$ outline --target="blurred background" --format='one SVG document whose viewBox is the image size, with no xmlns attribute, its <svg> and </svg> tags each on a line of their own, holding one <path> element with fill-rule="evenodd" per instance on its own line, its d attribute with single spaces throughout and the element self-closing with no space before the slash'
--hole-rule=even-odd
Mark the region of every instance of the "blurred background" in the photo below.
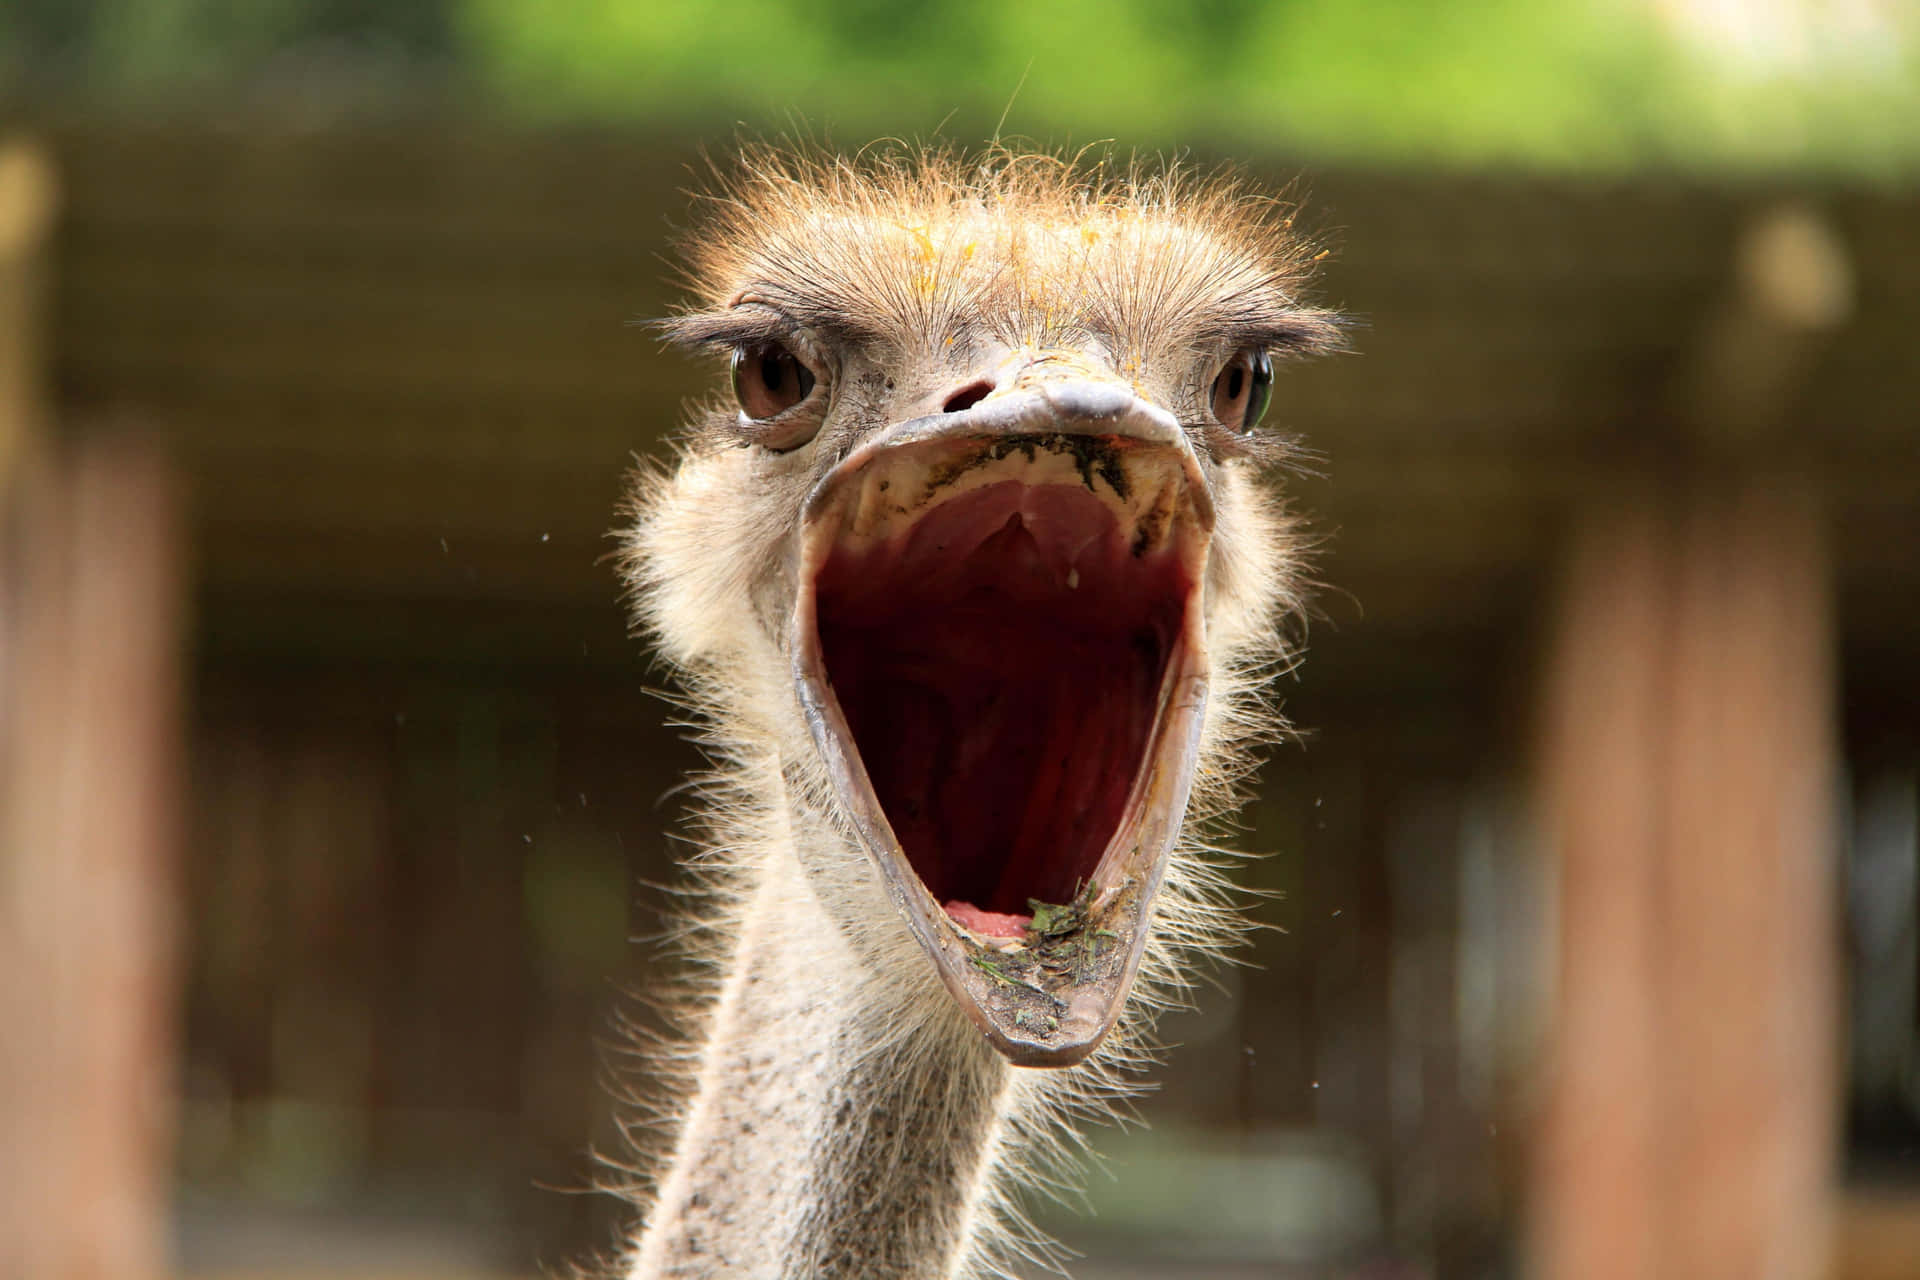
<svg viewBox="0 0 1920 1280">
<path fill-rule="evenodd" d="M 528 1277 L 609 1251 L 629 1214 L 592 1185 L 617 1152 L 618 1014 L 651 981 L 688 747 L 623 616 L 607 538 L 633 455 L 662 453 L 687 398 L 712 380 L 632 324 L 671 306 L 669 242 L 706 167 L 744 135 L 1102 143 L 1239 164 L 1306 200 L 1305 221 L 1333 245 L 1321 299 L 1358 317 L 1357 354 L 1286 371 L 1273 414 L 1314 456 L 1287 484 L 1319 539 L 1307 662 L 1280 690 L 1301 737 L 1272 755 L 1244 838 L 1267 932 L 1168 1032 L 1178 1043 L 1137 1128 L 1103 1133 L 1085 1207 L 1040 1211 L 1084 1255 L 1079 1277 L 1920 1277 L 1920 12 L 1903 0 L 1108 0 L 700 5 L 659 0 L 11 0 L 0 12 L 0 1030 L 0 1274 L 10 1277 Z"/>
</svg>

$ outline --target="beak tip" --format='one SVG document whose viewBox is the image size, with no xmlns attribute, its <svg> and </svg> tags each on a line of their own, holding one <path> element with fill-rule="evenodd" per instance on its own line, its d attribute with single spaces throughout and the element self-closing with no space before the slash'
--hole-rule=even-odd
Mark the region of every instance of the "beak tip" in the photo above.
<svg viewBox="0 0 1920 1280">
<path fill-rule="evenodd" d="M 1077 379 L 1052 383 L 1041 391 L 1045 400 L 1062 419 L 1116 419 L 1135 407 L 1138 402 L 1130 389 L 1109 382 Z"/>
</svg>

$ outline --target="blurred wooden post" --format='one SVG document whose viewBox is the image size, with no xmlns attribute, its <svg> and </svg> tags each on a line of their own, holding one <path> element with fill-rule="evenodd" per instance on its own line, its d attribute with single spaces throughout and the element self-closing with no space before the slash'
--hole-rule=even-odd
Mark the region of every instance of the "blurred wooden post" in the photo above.
<svg viewBox="0 0 1920 1280">
<path fill-rule="evenodd" d="M 170 1154 L 175 988 L 173 968 L 179 565 L 173 490 L 156 454 L 130 440 L 105 440 L 62 453 L 42 433 L 33 287 L 50 209 L 50 168 L 37 151 L 16 147 L 0 151 L 0 243 L 0 691 L 0 1136 L 0 1274 L 12 1280 L 145 1280 L 167 1271 L 166 1194 Z M 31 218 L 18 217 L 22 201 L 42 205 Z"/>
<path fill-rule="evenodd" d="M 1663 697 L 1662 649 L 1668 630 L 1663 531 L 1653 515 L 1628 508 L 1577 528 L 1550 654 L 1541 768 L 1547 839 L 1558 858 L 1557 1008 L 1533 1207 L 1539 1273 L 1550 1280 L 1652 1280 L 1659 1275 L 1655 1230 L 1657 1093 L 1660 1073 L 1656 1032 L 1655 885 L 1662 772 L 1657 746 Z"/>
<path fill-rule="evenodd" d="M 1847 307 L 1845 263 L 1819 223 L 1791 209 L 1756 222 L 1739 249 L 1734 288 L 1710 320 L 1698 353 L 1675 390 L 1684 462 L 1635 476 L 1615 502 L 1599 501 L 1578 522 L 1549 655 L 1539 789 L 1544 832 L 1558 861 L 1558 993 L 1532 1210 L 1535 1270 L 1551 1280 L 1816 1280 L 1829 1266 L 1836 1073 L 1834 676 L 1829 646 L 1832 611 L 1820 508 L 1808 461 L 1782 429 L 1800 373 Z"/>
</svg>

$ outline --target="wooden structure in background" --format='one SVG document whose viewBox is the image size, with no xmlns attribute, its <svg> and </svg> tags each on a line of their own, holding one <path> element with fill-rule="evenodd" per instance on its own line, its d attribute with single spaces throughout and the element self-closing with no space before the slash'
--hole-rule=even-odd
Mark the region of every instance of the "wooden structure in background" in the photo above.
<svg viewBox="0 0 1920 1280">
<path fill-rule="evenodd" d="M 1833 712 L 1824 541 L 1804 498 L 1766 491 L 1596 514 L 1581 533 L 1568 574 L 1545 710 L 1550 719 L 1543 763 L 1550 848 L 1558 854 L 1558 994 L 1549 1093 L 1538 1161 L 1536 1263 L 1544 1280 L 1737 1280 L 1757 1276 L 1812 1280 L 1826 1274 L 1834 1166 L 1836 1001 Z"/>
<path fill-rule="evenodd" d="M 1695 353 L 1678 368 L 1667 425 L 1679 437 L 1629 492 L 1593 494 L 1576 526 L 1547 664 L 1540 798 L 1549 855 L 1558 855 L 1558 983 L 1536 1183 L 1536 1262 L 1545 1280 L 1819 1280 L 1831 1261 L 1839 1041 L 1837 711 L 1828 535 L 1808 444 L 1794 431 L 1806 373 L 1852 308 L 1852 276 L 1843 250 L 1817 216 L 1786 206 L 1760 215 L 1735 242 L 1730 287 L 1705 316 Z"/>
<path fill-rule="evenodd" d="M 110 439 L 79 444 L 44 439 L 35 377 L 38 309 L 26 293 L 51 209 L 22 209 L 51 199 L 52 179 L 44 154 L 17 144 L 0 155 L 0 469 L 0 1027 L 0 1274 L 25 1280 L 154 1280 L 170 1271 L 168 1214 L 177 1039 L 175 838 L 180 794 L 178 722 L 182 563 L 174 489 L 150 442 Z"/>
</svg>

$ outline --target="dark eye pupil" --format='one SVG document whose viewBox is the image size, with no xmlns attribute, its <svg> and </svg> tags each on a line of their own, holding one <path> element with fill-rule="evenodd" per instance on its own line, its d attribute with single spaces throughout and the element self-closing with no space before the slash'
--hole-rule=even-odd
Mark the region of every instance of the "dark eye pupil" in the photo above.
<svg viewBox="0 0 1920 1280">
<path fill-rule="evenodd" d="M 781 397 L 787 392 L 787 381 L 790 368 L 794 362 L 792 357 L 779 352 L 768 352 L 762 355 L 760 366 L 760 375 L 766 387 L 776 398 Z"/>
<path fill-rule="evenodd" d="M 1245 390 L 1246 372 L 1242 367 L 1236 365 L 1231 371 L 1228 386 L 1228 400 L 1238 400 Z"/>
</svg>

